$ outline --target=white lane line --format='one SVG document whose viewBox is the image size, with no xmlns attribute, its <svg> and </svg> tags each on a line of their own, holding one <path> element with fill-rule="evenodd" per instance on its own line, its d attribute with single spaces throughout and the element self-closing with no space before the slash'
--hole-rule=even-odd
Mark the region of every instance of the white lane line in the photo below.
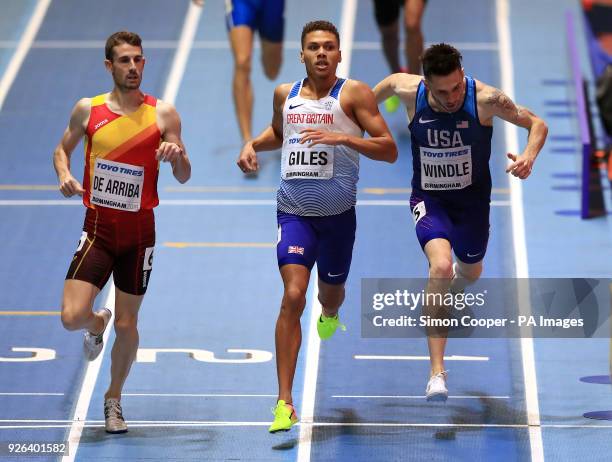
<svg viewBox="0 0 612 462">
<path fill-rule="evenodd" d="M 361 399 L 426 399 L 426 395 L 332 395 L 332 398 Z M 452 396 L 452 395 L 447 397 L 450 399 L 510 399 L 510 396 L 491 396 L 487 395 L 479 396 L 470 396 L 458 395 Z"/>
<path fill-rule="evenodd" d="M 367 360 L 401 360 L 424 361 L 429 361 L 431 357 L 427 356 L 412 356 L 390 355 L 354 355 L 354 359 Z M 468 356 L 452 355 L 450 356 L 444 356 L 444 361 L 489 361 L 489 357 L 485 356 Z"/>
<path fill-rule="evenodd" d="M 353 48 L 353 40 L 357 8 L 357 0 L 343 0 L 342 9 L 342 13 L 339 32 L 340 34 L 340 48 L 342 51 L 342 60 L 339 64 L 337 70 L 337 76 L 344 78 L 348 78 L 349 76 L 352 52 Z"/>
<path fill-rule="evenodd" d="M 0 81 L 0 111 L 1 111 L 7 95 L 22 65 L 25 58 L 31 47 L 38 32 L 51 2 L 51 0 L 39 0 L 25 30 L 9 63 L 5 72 Z"/>
<path fill-rule="evenodd" d="M 313 288 L 310 304 L 310 314 L 308 326 L 308 341 L 306 351 L 306 363 L 304 373 L 304 381 L 302 399 L 302 406 L 300 420 L 303 424 L 312 424 L 314 421 L 314 413 L 320 349 L 320 341 L 316 327 L 322 308 L 318 298 L 318 279 L 315 271 L 312 272 Z M 312 438 L 312 425 L 302 425 L 300 428 L 297 462 L 306 462 L 310 461 L 310 457 Z"/>
<path fill-rule="evenodd" d="M 277 205 L 276 200 L 272 199 L 203 199 L 163 199 L 159 201 L 161 206 L 266 206 Z M 0 200 L 0 206 L 82 206 L 82 201 L 76 200 L 62 200 L 58 199 L 46 200 Z M 409 200 L 357 200 L 357 206 L 398 206 L 405 207 L 409 206 Z M 491 206 L 495 206 L 504 207 L 513 205 L 511 201 L 491 201 Z"/>
<path fill-rule="evenodd" d="M 270 187 L 258 186 L 254 187 L 238 186 L 188 186 L 178 185 L 176 186 L 170 186 L 164 187 L 164 192 L 199 192 L 222 193 L 238 193 L 242 192 L 247 193 L 274 193 L 277 191 L 277 187 Z M 0 190 L 3 188 L 0 184 Z"/>
<path fill-rule="evenodd" d="M 194 3 L 190 2 L 176 52 L 173 61 L 162 98 L 163 101 L 174 104 L 185 70 L 187 62 L 192 46 L 197 29 L 200 17 L 203 7 L 196 6 Z"/>
<path fill-rule="evenodd" d="M 11 184 L 0 184 L 0 191 L 55 191 L 55 192 L 59 191 L 59 187 L 56 185 L 33 185 L 21 184 L 17 185 Z"/>
<path fill-rule="evenodd" d="M 519 429 L 529 429 L 528 424 L 490 424 L 468 423 L 461 424 L 445 423 L 397 423 L 375 422 L 327 422 L 309 423 L 301 422 L 296 425 L 303 427 L 376 427 L 399 428 L 469 428 L 482 429 L 486 428 Z M 164 428 L 173 427 L 269 427 L 270 421 L 263 421 L 128 421 L 130 428 L 145 427 L 160 427 Z M 36 425 L 0 425 L 0 429 L 27 429 L 64 428 L 70 426 L 70 421 L 41 421 Z M 541 428 L 566 429 L 612 429 L 612 424 L 598 424 L 594 425 L 576 424 L 542 424 Z M 104 421 L 96 420 L 84 422 L 84 427 L 89 428 L 104 427 Z"/>
<path fill-rule="evenodd" d="M 539 462 L 544 461 L 544 452 L 541 428 L 534 347 L 533 339 L 528 332 L 523 332 L 520 342 L 525 391 L 527 418 L 529 429 L 531 456 L 532 462 Z M 498 34 L 501 80 L 501 89 L 514 101 L 514 72 L 512 54 L 512 45 L 510 27 L 510 12 L 508 0 L 496 0 L 496 18 Z M 521 180 L 510 175 L 512 229 L 516 271 L 516 277 L 527 279 L 529 275 Z M 507 121 L 504 125 L 506 145 L 506 152 L 518 154 L 519 150 L 517 127 Z M 530 311 L 529 292 L 524 284 L 519 284 L 519 305 Z"/>
<path fill-rule="evenodd" d="M 167 186 L 162 189 L 166 192 L 181 193 L 189 193 L 193 192 L 202 193 L 275 193 L 278 187 L 266 186 L 257 186 L 253 187 L 245 186 L 190 186 L 178 185 L 176 186 Z M 0 191 L 58 191 L 58 185 L 51 185 L 5 184 L 0 184 Z M 372 187 L 358 188 L 358 194 L 389 195 L 408 195 L 412 192 L 412 188 L 394 188 Z M 511 190 L 508 188 L 492 188 L 492 194 L 509 195 Z"/>
<path fill-rule="evenodd" d="M 82 205 L 82 201 L 72 200 L 63 201 L 61 200 L 0 200 L 0 206 L 60 206 L 62 205 L 67 206 L 71 206 Z"/>
<path fill-rule="evenodd" d="M 123 393 L 122 397 L 159 397 L 210 398 L 273 398 L 277 396 L 276 394 L 243 394 L 183 393 Z M 396 399 L 418 399 L 425 398 L 425 395 L 336 395 L 332 395 L 332 398 L 362 398 L 381 399 L 385 398 Z M 64 393 L 0 393 L 0 396 L 64 396 Z M 504 399 L 509 399 L 509 396 L 487 396 L 489 395 L 477 396 L 471 395 L 469 396 L 449 396 L 449 399 Z"/>
<path fill-rule="evenodd" d="M 250 397 L 257 397 L 273 398 L 277 396 L 276 394 L 198 394 L 176 393 L 123 393 L 122 396 L 141 397 L 214 397 L 212 398 L 220 397 L 227 398 Z"/>
<path fill-rule="evenodd" d="M 0 111 L 1 111 L 9 91 L 26 57 L 39 30 L 51 3 L 51 0 L 39 0 L 25 30 L 23 35 L 0 82 Z M 82 409 L 85 405 L 85 414 L 89 403 L 89 398 L 84 402 L 86 398 L 81 391 L 75 412 L 74 418 L 85 419 L 85 415 L 82 414 Z M 99 364 L 96 369 L 96 361 L 89 363 L 85 375 L 84 383 L 87 383 L 90 375 L 95 372 L 96 377 Z M 70 426 L 70 436 L 80 437 L 81 427 L 78 424 Z M 73 461 L 74 457 L 64 457 L 63 460 Z M 107 339 L 110 329 L 104 334 Z M 101 356 L 97 359 L 101 362 Z"/>
<path fill-rule="evenodd" d="M 357 203 L 358 206 L 410 206 L 410 200 L 358 200 Z M 491 201 L 490 206 L 511 206 L 511 201 Z"/>
<path fill-rule="evenodd" d="M 495 42 L 448 42 L 449 44 L 462 51 L 498 51 L 498 44 Z M 381 51 L 382 47 L 380 41 L 362 41 L 353 43 L 353 50 L 366 51 Z M 426 48 L 438 42 L 425 42 L 425 48 Z M 400 50 L 404 50 L 404 44 L 400 43 Z"/>
<path fill-rule="evenodd" d="M 32 43 L 32 48 L 49 49 L 94 49 L 98 50 L 104 47 L 105 42 L 97 40 L 39 40 Z M 496 42 L 448 42 L 461 51 L 496 51 L 500 48 Z M 193 42 L 192 49 L 209 49 L 213 50 L 224 49 L 231 49 L 227 40 L 198 40 Z M 179 47 L 179 42 L 171 40 L 150 40 L 146 42 L 146 49 L 173 49 Z M 362 51 L 378 51 L 382 50 L 380 41 L 359 41 L 353 43 L 352 49 Z M 289 50 L 301 50 L 301 43 L 298 41 L 288 41 L 284 41 L 283 48 Z M 0 48 L 13 48 L 17 46 L 19 42 L 13 41 L 0 41 Z M 260 43 L 257 39 L 254 44 L 254 49 L 260 49 Z M 435 43 L 433 42 L 428 42 L 424 45 L 427 47 Z M 399 49 L 403 50 L 404 46 L 402 42 Z"/>
<path fill-rule="evenodd" d="M 113 325 L 114 315 L 113 315 L 104 333 L 103 338 L 104 344 L 101 352 L 97 358 L 91 362 L 87 362 L 85 373 L 74 412 L 72 422 L 68 436 L 69 454 L 62 457 L 62 462 L 71 462 L 75 459 L 86 419 L 93 392 L 102 363 L 110 334 Z M 114 313 L 115 301 L 115 290 L 112 275 L 109 281 L 109 290 L 102 306 L 108 308 Z"/>
<path fill-rule="evenodd" d="M 0 392 L 0 396 L 64 396 L 64 393 L 40 393 L 18 392 Z"/>
</svg>

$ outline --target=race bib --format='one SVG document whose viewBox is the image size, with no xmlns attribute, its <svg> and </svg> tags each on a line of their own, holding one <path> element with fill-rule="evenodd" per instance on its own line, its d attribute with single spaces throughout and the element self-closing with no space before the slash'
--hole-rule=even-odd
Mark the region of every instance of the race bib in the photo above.
<svg viewBox="0 0 612 462">
<path fill-rule="evenodd" d="M 115 209 L 135 212 L 140 209 L 144 179 L 144 167 L 132 165 L 100 159 L 96 159 L 92 186 L 90 200 L 92 204 Z"/>
<path fill-rule="evenodd" d="M 333 178 L 334 154 L 335 146 L 321 145 L 316 145 L 310 148 L 305 145 L 296 144 L 292 145 L 291 144 L 284 146 L 282 156 L 281 176 L 283 180 L 302 179 L 319 179 L 326 180 Z"/>
<path fill-rule="evenodd" d="M 451 190 L 462 189 L 472 184 L 472 167 L 471 146 L 462 146 L 458 147 L 437 149 L 424 147 L 420 147 L 421 175 L 421 188 L 424 190 Z"/>
<path fill-rule="evenodd" d="M 413 218 L 415 225 L 427 214 L 425 203 L 424 201 L 419 201 L 413 208 L 412 212 Z"/>
<path fill-rule="evenodd" d="M 83 247 L 87 239 L 87 232 L 85 231 L 83 231 L 80 239 L 79 240 L 77 248 L 75 252 L 76 253 L 82 250 Z"/>
</svg>

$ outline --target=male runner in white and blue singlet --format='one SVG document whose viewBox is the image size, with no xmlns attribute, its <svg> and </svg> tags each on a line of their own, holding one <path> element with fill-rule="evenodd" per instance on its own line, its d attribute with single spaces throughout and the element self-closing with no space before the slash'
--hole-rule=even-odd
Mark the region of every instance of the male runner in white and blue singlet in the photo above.
<svg viewBox="0 0 612 462">
<path fill-rule="evenodd" d="M 279 392 L 274 421 L 269 432 L 286 431 L 298 420 L 292 404 L 292 386 L 301 340 L 300 318 L 305 307 L 305 298 L 312 267 L 317 262 L 319 297 L 323 310 L 317 325 L 319 336 L 324 339 L 331 337 L 339 325 L 338 310 L 344 299 L 344 285 L 349 272 L 356 227 L 355 209 L 360 153 L 374 160 L 393 162 L 397 159 L 396 145 L 377 107 L 374 95 L 367 85 L 359 81 L 336 78 L 336 69 L 341 59 L 339 35 L 335 26 L 327 21 L 314 21 L 303 26 L 301 61 L 305 64 L 307 77 L 299 81 L 278 86 L 274 94 L 274 111 L 271 125 L 242 149 L 238 163 L 243 172 L 254 172 L 258 167 L 256 152 L 282 148 L 281 178 L 277 196 L 278 241 L 277 246 L 278 263 L 284 286 L 284 292 L 275 332 Z M 371 138 L 362 138 L 365 130 Z"/>
<path fill-rule="evenodd" d="M 547 135 L 547 127 L 544 121 L 525 108 L 517 105 L 501 91 L 465 75 L 461 63 L 461 54 L 453 47 L 444 43 L 430 46 L 423 54 L 422 61 L 424 77 L 402 73 L 392 74 L 373 88 L 379 103 L 396 94 L 406 105 L 410 124 L 413 164 L 412 193 L 410 202 L 418 240 L 426 255 L 429 265 L 428 293 L 460 292 L 468 283 L 476 281 L 481 276 L 489 234 L 489 209 L 492 184 L 489 167 L 493 118 L 497 117 L 528 130 L 527 144 L 522 154 L 507 153 L 511 162 L 505 171 L 521 179 L 529 177 L 536 158 L 543 146 Z M 443 359 L 447 336 L 438 334 L 428 337 L 431 365 L 431 374 L 426 391 L 427 400 L 446 401 L 448 394 Z M 454 265 L 451 251 L 457 256 Z"/>
</svg>

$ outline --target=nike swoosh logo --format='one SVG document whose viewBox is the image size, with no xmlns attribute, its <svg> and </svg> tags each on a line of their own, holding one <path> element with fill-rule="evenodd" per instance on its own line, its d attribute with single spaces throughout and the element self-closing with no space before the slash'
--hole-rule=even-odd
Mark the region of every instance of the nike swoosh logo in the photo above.
<svg viewBox="0 0 612 462">
<path fill-rule="evenodd" d="M 426 120 L 422 119 L 422 117 L 419 118 L 419 123 L 427 124 L 428 123 L 436 121 L 437 119 Z"/>
<path fill-rule="evenodd" d="M 336 277 L 340 276 L 344 274 L 344 272 L 337 274 L 332 274 L 328 272 L 328 276 L 331 277 Z"/>
<path fill-rule="evenodd" d="M 297 105 L 291 105 L 290 103 L 289 109 L 291 110 L 301 106 L 306 103 L 302 103 Z"/>
<path fill-rule="evenodd" d="M 468 251 L 467 256 L 470 257 L 474 257 L 479 256 L 482 252 L 474 254 L 470 254 Z"/>
</svg>

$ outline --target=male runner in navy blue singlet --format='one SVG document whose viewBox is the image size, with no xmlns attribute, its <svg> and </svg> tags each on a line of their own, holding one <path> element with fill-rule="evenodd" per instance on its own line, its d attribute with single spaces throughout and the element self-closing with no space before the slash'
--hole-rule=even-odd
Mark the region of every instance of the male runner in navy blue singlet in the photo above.
<svg viewBox="0 0 612 462">
<path fill-rule="evenodd" d="M 457 293 L 481 276 L 489 235 L 489 213 L 492 182 L 489 168 L 493 119 L 497 117 L 528 130 L 527 144 L 521 154 L 507 153 L 510 163 L 505 171 L 523 180 L 530 175 L 535 159 L 543 146 L 547 135 L 547 127 L 544 121 L 524 107 L 517 105 L 501 91 L 464 74 L 461 62 L 462 56 L 454 47 L 441 43 L 427 48 L 422 57 L 424 77 L 402 73 L 392 74 L 373 88 L 379 103 L 396 94 L 406 106 L 410 123 L 413 165 L 412 191 L 410 205 L 415 224 L 417 237 L 429 263 L 428 293 Z M 431 373 L 426 392 L 427 400 L 446 401 L 448 394 L 443 358 L 447 339 L 445 333 L 433 335 L 428 330 L 428 342 L 431 364 Z M 451 252 L 455 254 L 455 264 Z"/>
</svg>

